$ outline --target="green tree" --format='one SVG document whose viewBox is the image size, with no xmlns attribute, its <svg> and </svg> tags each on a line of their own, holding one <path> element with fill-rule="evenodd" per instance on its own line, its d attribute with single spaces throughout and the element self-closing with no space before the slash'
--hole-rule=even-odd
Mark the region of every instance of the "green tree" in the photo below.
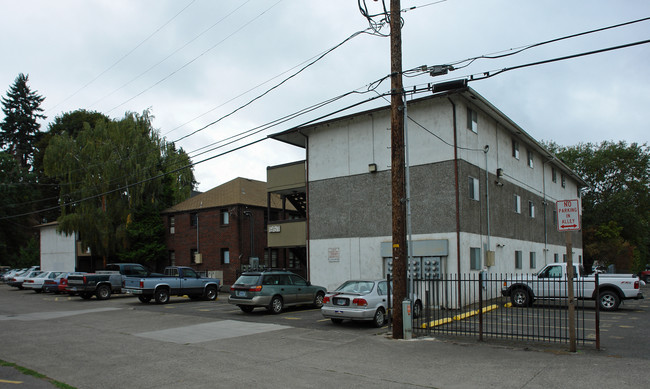
<svg viewBox="0 0 650 389">
<path fill-rule="evenodd" d="M 20 73 L 7 93 L 7 97 L 2 98 L 2 110 L 5 115 L 4 119 L 0 124 L 0 146 L 16 158 L 23 167 L 29 168 L 32 163 L 40 132 L 40 124 L 36 121 L 39 119 L 44 119 L 43 110 L 40 106 L 45 98 L 31 91 L 27 84 L 28 76 Z"/>
<path fill-rule="evenodd" d="M 191 167 L 181 168 L 189 165 L 189 157 L 181 150 L 169 155 L 170 145 L 153 129 L 150 114 L 147 110 L 143 114 L 127 113 L 122 120 L 99 120 L 93 125 L 86 122 L 75 138 L 66 132 L 52 137 L 44 157 L 45 173 L 60 180 L 60 198 L 62 214 L 59 218 L 59 230 L 68 233 L 78 231 L 84 246 L 90 247 L 92 254 L 113 259 L 133 247 L 138 247 L 137 239 L 147 239 L 136 233 L 130 234 L 130 229 L 140 228 L 137 223 L 147 223 L 146 218 L 140 218 L 141 210 L 152 206 L 157 210 L 170 206 L 169 200 L 188 197 L 195 183 Z M 173 171 L 169 178 L 163 173 Z"/>
<path fill-rule="evenodd" d="M 3 265 L 19 266 L 20 248 L 26 245 L 35 232 L 33 227 L 36 223 L 29 213 L 32 209 L 33 192 L 31 184 L 33 180 L 32 173 L 23 168 L 13 156 L 5 152 L 0 151 L 0 253 L 0 260 Z"/>
<path fill-rule="evenodd" d="M 39 219 L 45 222 L 56 220 L 61 212 L 57 209 L 60 181 L 55 177 L 50 177 L 45 174 L 44 163 L 44 158 L 45 152 L 52 138 L 58 135 L 66 134 L 74 139 L 84 128 L 85 122 L 92 127 L 99 121 L 110 121 L 109 117 L 101 113 L 81 109 L 63 114 L 55 117 L 54 121 L 48 125 L 48 131 L 42 134 L 37 145 L 37 151 L 34 158 L 34 165 L 33 170 L 38 182 L 38 197 L 40 201 L 36 204 L 38 209 L 45 210 L 39 212 Z"/>
<path fill-rule="evenodd" d="M 585 262 L 596 260 L 604 261 L 608 264 L 616 263 L 622 267 L 618 270 L 639 270 L 638 266 L 650 263 L 650 148 L 645 144 L 618 142 L 605 141 L 598 145 L 590 143 L 583 143 L 570 147 L 565 147 L 550 143 L 548 147 L 587 182 L 588 186 L 582 190 L 583 220 L 584 234 Z M 607 241 L 614 246 L 608 255 L 609 259 L 599 257 L 605 252 L 602 242 Z"/>
</svg>

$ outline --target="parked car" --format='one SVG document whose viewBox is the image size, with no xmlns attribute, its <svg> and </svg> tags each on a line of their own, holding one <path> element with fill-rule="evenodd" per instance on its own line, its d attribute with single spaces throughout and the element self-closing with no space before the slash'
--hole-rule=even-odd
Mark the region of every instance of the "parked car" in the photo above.
<svg viewBox="0 0 650 389">
<path fill-rule="evenodd" d="M 639 288 L 640 284 L 638 276 L 630 274 L 599 274 L 599 285 L 596 291 L 595 275 L 584 275 L 583 265 L 573 265 L 575 282 L 574 287 L 574 295 L 577 300 L 596 300 L 602 310 L 607 311 L 617 310 L 622 300 L 632 299 L 644 299 L 643 295 Z M 567 278 L 567 263 L 552 263 L 547 265 L 534 275 L 525 275 L 520 278 L 504 281 L 502 288 L 502 295 L 510 297 L 512 304 L 518 307 L 524 307 L 531 306 L 536 299 L 559 299 L 568 297 Z"/>
<path fill-rule="evenodd" d="M 34 277 L 41 273 L 41 271 L 39 270 L 29 270 L 22 273 L 20 273 L 12 277 L 7 283 L 9 285 L 13 287 L 15 287 L 19 289 L 24 289 L 22 285 L 25 279 L 27 278 Z"/>
<path fill-rule="evenodd" d="M 67 279 L 68 275 L 75 274 L 84 274 L 80 272 L 63 272 L 53 279 L 44 279 L 43 290 L 45 292 L 52 292 L 56 294 L 62 293 L 66 292 L 67 283 Z"/>
<path fill-rule="evenodd" d="M 372 321 L 377 328 L 385 325 L 388 311 L 388 300 L 390 297 L 388 293 L 388 285 L 386 280 L 348 280 L 341 285 L 333 292 L 329 292 L 324 298 L 321 310 L 322 315 L 326 318 L 330 318 L 333 323 L 339 324 L 346 320 Z"/>
<path fill-rule="evenodd" d="M 326 292 L 325 287 L 313 285 L 300 276 L 288 271 L 260 271 L 256 272 L 244 272 L 231 287 L 228 302 L 238 306 L 243 312 L 250 313 L 256 307 L 263 307 L 276 314 L 281 312 L 287 306 L 306 305 L 308 304 L 320 308 Z"/>
<path fill-rule="evenodd" d="M 203 299 L 208 300 L 214 300 L 217 298 L 219 286 L 219 280 L 214 278 L 202 277 L 193 269 L 189 267 L 177 266 L 171 266 L 164 269 L 164 275 L 150 276 L 143 275 L 138 277 L 129 276 L 124 279 L 123 284 L 123 288 L 126 293 L 137 295 L 141 302 L 147 303 L 154 299 L 156 303 L 161 304 L 168 303 L 171 295 L 181 296 L 188 295 L 191 300 Z"/>
<path fill-rule="evenodd" d="M 55 278 L 63 272 L 56 271 L 45 271 L 33 277 L 29 277 L 24 280 L 22 285 L 24 289 L 31 289 L 38 293 L 43 292 L 43 287 L 45 280 L 51 280 Z"/>
<path fill-rule="evenodd" d="M 3 274 L 1 278 L 3 282 L 7 283 L 11 278 L 20 273 L 24 272 L 28 270 L 27 268 L 22 268 L 20 269 L 12 269 L 10 270 L 4 274 Z"/>
<path fill-rule="evenodd" d="M 73 293 L 77 293 L 84 299 L 90 299 L 94 295 L 100 300 L 108 299 L 114 293 L 121 293 L 124 280 L 126 276 L 147 276 L 153 274 L 141 264 L 131 263 L 114 263 L 107 265 L 106 270 L 101 270 L 94 273 L 87 273 L 76 275 L 70 275 L 68 278 L 68 284 L 67 291 Z"/>
</svg>

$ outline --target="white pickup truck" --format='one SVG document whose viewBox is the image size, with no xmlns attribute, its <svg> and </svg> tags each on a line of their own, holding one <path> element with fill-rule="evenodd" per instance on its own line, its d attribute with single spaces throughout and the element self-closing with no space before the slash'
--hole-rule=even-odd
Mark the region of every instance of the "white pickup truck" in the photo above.
<svg viewBox="0 0 650 389">
<path fill-rule="evenodd" d="M 567 263 L 552 263 L 547 265 L 534 275 L 523 275 L 503 282 L 502 292 L 503 296 L 509 296 L 513 305 L 518 307 L 529 306 L 537 299 L 559 299 L 568 297 Z M 595 288 L 595 275 L 585 276 L 582 265 L 574 265 L 574 295 L 576 299 L 597 300 L 602 310 L 610 311 L 617 310 L 622 300 L 631 299 L 644 299 L 639 287 L 639 278 L 631 274 L 599 274 L 599 298 Z"/>
</svg>

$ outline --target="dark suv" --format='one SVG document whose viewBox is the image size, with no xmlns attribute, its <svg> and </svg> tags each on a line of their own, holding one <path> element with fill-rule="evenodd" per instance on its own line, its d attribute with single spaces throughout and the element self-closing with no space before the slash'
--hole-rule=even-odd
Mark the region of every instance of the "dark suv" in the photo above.
<svg viewBox="0 0 650 389">
<path fill-rule="evenodd" d="M 309 304 L 320 309 L 326 291 L 324 287 L 314 285 L 300 276 L 288 271 L 254 271 L 252 272 L 244 272 L 231 287 L 228 302 L 238 306 L 243 312 L 250 313 L 256 307 L 263 307 L 276 314 L 281 312 L 285 306 L 291 306 Z"/>
</svg>

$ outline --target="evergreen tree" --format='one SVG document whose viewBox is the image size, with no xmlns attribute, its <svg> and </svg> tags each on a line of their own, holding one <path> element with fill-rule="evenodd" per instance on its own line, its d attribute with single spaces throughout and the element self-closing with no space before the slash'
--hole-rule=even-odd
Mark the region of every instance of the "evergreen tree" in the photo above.
<svg viewBox="0 0 650 389">
<path fill-rule="evenodd" d="M 40 125 L 36 120 L 47 118 L 42 114 L 43 110 L 40 106 L 45 98 L 31 91 L 27 84 L 28 76 L 20 73 L 13 84 L 10 88 L 6 96 L 1 99 L 3 105 L 2 110 L 5 115 L 4 119 L 0 125 L 0 146 L 12 155 L 20 164 L 24 168 L 30 168 L 34 157 L 36 145 L 40 134 Z"/>
</svg>

